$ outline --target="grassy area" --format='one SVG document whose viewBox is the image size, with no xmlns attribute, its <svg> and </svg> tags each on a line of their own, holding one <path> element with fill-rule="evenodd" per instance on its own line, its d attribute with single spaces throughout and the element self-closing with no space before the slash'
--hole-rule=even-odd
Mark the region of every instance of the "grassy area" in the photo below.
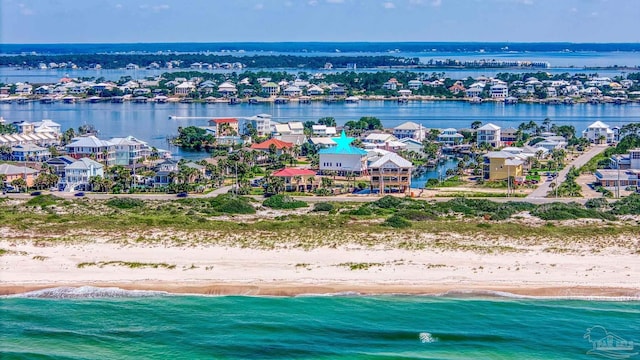
<svg viewBox="0 0 640 360">
<path fill-rule="evenodd" d="M 337 202 L 319 203 L 315 207 L 302 208 L 303 213 L 281 210 L 270 218 L 260 214 L 261 205 L 250 198 L 225 195 L 210 199 L 185 199 L 174 201 L 143 200 L 143 205 L 90 199 L 59 200 L 43 207 L 44 200 L 16 202 L 0 206 L 0 227 L 20 238 L 30 239 L 41 244 L 92 241 L 96 238 L 114 242 L 187 246 L 213 244 L 268 249 L 284 246 L 307 249 L 353 243 L 368 246 L 382 245 L 410 249 L 436 248 L 441 249 L 459 249 L 487 253 L 521 250 L 505 247 L 498 239 L 508 238 L 520 242 L 548 244 L 550 248 L 565 249 L 575 241 L 588 242 L 597 239 L 612 241 L 623 235 L 637 236 L 638 223 L 631 221 L 621 222 L 617 220 L 618 214 L 639 214 L 640 196 L 634 195 L 611 204 L 587 208 L 579 204 L 555 204 L 537 205 L 516 201 L 500 203 L 484 199 L 459 198 L 445 202 L 434 202 L 387 196 L 366 204 Z M 149 267 L 155 264 L 137 264 L 118 261 L 102 264 L 86 264 L 82 266 L 106 266 Z M 518 219 L 523 211 L 538 218 L 538 223 Z M 450 235 L 459 234 L 472 239 L 485 239 L 480 243 L 469 243 Z M 578 226 L 563 220 L 594 219 Z M 8 250 L 1 249 L 0 255 L 8 255 Z M 279 203 L 290 204 L 282 199 Z"/>
</svg>

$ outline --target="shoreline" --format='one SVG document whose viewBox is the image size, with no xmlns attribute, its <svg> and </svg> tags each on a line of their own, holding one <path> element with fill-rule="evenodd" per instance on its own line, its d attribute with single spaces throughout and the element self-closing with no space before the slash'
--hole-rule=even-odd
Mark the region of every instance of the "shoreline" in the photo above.
<svg viewBox="0 0 640 360">
<path fill-rule="evenodd" d="M 583 286 L 546 286 L 542 284 L 510 284 L 506 285 L 488 284 L 395 284 L 369 283 L 354 284 L 338 283 L 321 283 L 311 284 L 307 283 L 249 282 L 245 283 L 233 282 L 189 282 L 179 283 L 154 281 L 141 283 L 121 282 L 110 282 L 0 284 L 0 297 L 28 297 L 28 293 L 52 291 L 69 288 L 74 289 L 89 287 L 104 291 L 117 290 L 165 293 L 169 295 L 182 296 L 235 296 L 270 297 L 327 296 L 415 296 L 482 299 L 491 298 L 506 299 L 587 300 L 614 301 L 640 301 L 640 288 Z M 36 297 L 54 297 L 45 295 Z"/>
</svg>

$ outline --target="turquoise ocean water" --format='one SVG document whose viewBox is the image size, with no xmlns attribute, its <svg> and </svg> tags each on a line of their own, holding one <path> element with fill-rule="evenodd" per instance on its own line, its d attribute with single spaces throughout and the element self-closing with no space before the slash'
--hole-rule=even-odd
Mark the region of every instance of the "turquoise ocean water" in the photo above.
<svg viewBox="0 0 640 360">
<path fill-rule="evenodd" d="M 160 294 L 87 290 L 77 297 L 55 298 L 34 298 L 20 297 L 0 299 L 0 359 L 337 359 L 590 359 L 605 358 L 592 342 L 608 335 L 635 342 L 631 349 L 615 348 L 607 353 L 637 358 L 640 335 L 640 303 L 636 301 L 550 300 L 495 297 L 346 296 L 248 297 L 165 296 Z M 590 327 L 590 336 L 584 337 Z"/>
</svg>

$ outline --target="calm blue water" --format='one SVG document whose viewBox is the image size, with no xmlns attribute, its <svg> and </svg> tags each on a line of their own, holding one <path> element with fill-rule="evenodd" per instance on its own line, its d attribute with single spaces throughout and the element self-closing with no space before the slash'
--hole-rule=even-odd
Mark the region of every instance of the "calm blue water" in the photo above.
<svg viewBox="0 0 640 360">
<path fill-rule="evenodd" d="M 168 149 L 166 137 L 176 135 L 178 126 L 207 125 L 207 117 L 247 117 L 262 113 L 271 114 L 276 121 L 315 121 L 322 117 L 333 116 L 340 126 L 350 120 L 356 120 L 363 116 L 374 116 L 381 119 L 385 127 L 394 127 L 405 121 L 412 121 L 423 124 L 426 128 L 467 127 L 474 121 L 491 122 L 503 127 L 517 127 L 520 123 L 532 120 L 541 123 L 547 116 L 558 125 L 574 125 L 579 133 L 595 120 L 600 120 L 612 126 L 640 121 L 640 104 L 634 103 L 621 106 L 609 104 L 578 104 L 570 106 L 562 105 L 554 106 L 535 104 L 508 105 L 492 103 L 474 105 L 464 102 L 443 101 L 431 102 L 412 102 L 400 105 L 392 101 L 363 101 L 358 104 L 327 104 L 319 102 L 308 104 L 293 103 L 280 105 L 270 104 L 251 105 L 247 104 L 234 105 L 220 104 L 184 104 L 178 103 L 156 104 L 112 103 L 42 104 L 36 102 L 25 104 L 0 104 L 0 115 L 7 121 L 39 121 L 43 119 L 50 119 L 61 124 L 64 129 L 71 127 L 76 128 L 83 124 L 93 124 L 100 132 L 100 137 L 106 138 L 132 135 L 146 141 L 159 148 Z M 171 148 L 175 155 L 196 158 L 204 155 L 183 152 L 176 148 Z M 171 115 L 183 117 L 205 117 L 205 119 L 168 120 Z"/>
<path fill-rule="evenodd" d="M 586 353 L 593 347 L 584 336 L 588 328 L 598 325 L 627 340 L 640 340 L 640 304 L 636 302 L 612 302 L 565 300 L 523 300 L 499 298 L 453 298 L 404 296 L 372 297 L 295 297 L 291 298 L 156 296 L 88 299 L 52 299 L 0 298 L 0 354 L 3 359 L 138 359 L 142 358 L 203 359 L 524 359 L 597 359 Z M 592 340 L 604 337 L 604 332 L 598 328 L 592 331 Z"/>
</svg>

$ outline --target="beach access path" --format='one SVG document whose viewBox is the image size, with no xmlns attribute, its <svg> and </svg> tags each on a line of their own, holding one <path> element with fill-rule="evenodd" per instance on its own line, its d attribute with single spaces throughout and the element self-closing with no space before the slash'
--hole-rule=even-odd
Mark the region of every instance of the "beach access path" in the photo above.
<svg viewBox="0 0 640 360">
<path fill-rule="evenodd" d="M 565 166 L 558 174 L 557 178 L 553 181 L 545 181 L 541 183 L 537 189 L 536 189 L 526 197 L 527 200 L 545 198 L 551 189 L 550 185 L 555 182 L 557 187 L 561 185 L 566 179 L 566 177 L 571 167 L 579 168 L 586 164 L 591 159 L 604 151 L 608 148 L 608 145 L 594 145 L 586 152 L 582 154 Z"/>
</svg>

